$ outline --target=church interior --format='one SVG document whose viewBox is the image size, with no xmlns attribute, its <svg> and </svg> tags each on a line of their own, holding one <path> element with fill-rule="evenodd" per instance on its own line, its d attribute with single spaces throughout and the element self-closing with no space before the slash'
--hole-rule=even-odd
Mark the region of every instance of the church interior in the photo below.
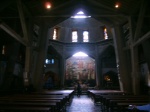
<svg viewBox="0 0 150 112">
<path fill-rule="evenodd" d="M 122 91 L 116 94 L 122 94 L 142 95 L 146 96 L 150 95 L 150 51 L 149 53 L 150 45 L 150 13 L 149 11 L 150 1 L 146 0 L 70 0 L 1 0 L 0 3 L 0 76 L 0 98 L 7 95 L 18 94 L 40 93 L 44 91 L 44 94 L 48 95 L 48 90 L 50 95 L 62 94 L 63 89 L 67 95 L 69 93 L 69 100 L 72 98 L 71 95 L 76 91 L 77 83 L 81 83 L 82 93 L 87 94 L 96 100 L 97 100 L 93 95 L 97 91 L 101 92 L 98 94 L 103 94 L 104 90 L 107 94 L 108 90 L 113 91 Z M 52 107 L 51 111 L 45 108 L 42 112 L 52 112 L 56 110 Z M 149 97 L 143 97 L 146 99 L 150 99 Z M 0 104 L 5 103 L 0 101 Z M 0 105 L 0 112 L 2 107 Z"/>
</svg>

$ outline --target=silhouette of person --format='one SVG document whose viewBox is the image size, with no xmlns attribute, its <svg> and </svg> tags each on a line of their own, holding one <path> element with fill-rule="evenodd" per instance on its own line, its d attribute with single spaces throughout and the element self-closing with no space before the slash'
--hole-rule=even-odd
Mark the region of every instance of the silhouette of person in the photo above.
<svg viewBox="0 0 150 112">
<path fill-rule="evenodd" d="M 81 86 L 79 82 L 77 84 L 77 96 L 80 97 L 81 93 Z"/>
</svg>

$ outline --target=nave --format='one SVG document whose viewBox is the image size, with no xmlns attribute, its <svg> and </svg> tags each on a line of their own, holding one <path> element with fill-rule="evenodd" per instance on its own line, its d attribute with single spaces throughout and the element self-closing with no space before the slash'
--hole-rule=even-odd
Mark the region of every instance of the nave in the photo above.
<svg viewBox="0 0 150 112">
<path fill-rule="evenodd" d="M 79 97 L 75 95 L 74 96 L 72 100 L 72 103 L 71 104 L 67 106 L 66 110 L 68 111 L 66 112 L 101 112 L 101 110 L 100 105 L 95 105 L 92 99 L 87 95 L 82 95 Z"/>
<path fill-rule="evenodd" d="M 129 93 L 117 90 L 89 90 L 86 92 L 87 94 L 83 93 L 79 96 L 77 96 L 76 91 L 72 90 L 47 90 L 45 91 L 39 92 L 35 92 L 19 94 L 15 93 L 11 94 L 0 95 L 0 112 L 150 112 L 150 110 L 149 95 L 134 95 L 131 93 Z"/>
<path fill-rule="evenodd" d="M 133 95 L 132 93 L 122 92 L 124 91 L 112 90 L 88 90 L 87 94 L 81 95 L 79 98 L 75 93 L 74 96 L 72 99 L 72 100 L 71 104 L 67 106 L 66 111 L 67 112 L 150 112 L 150 106 L 149 99 L 150 97 L 147 95 Z"/>
</svg>

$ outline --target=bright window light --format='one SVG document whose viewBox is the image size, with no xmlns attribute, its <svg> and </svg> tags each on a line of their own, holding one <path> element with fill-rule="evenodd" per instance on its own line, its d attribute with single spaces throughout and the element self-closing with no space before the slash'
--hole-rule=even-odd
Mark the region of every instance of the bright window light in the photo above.
<svg viewBox="0 0 150 112">
<path fill-rule="evenodd" d="M 83 31 L 83 42 L 89 42 L 89 32 L 87 31 Z"/>
<path fill-rule="evenodd" d="M 88 55 L 82 52 L 77 52 L 79 53 L 76 53 L 72 56 L 77 57 L 87 57 Z"/>
<path fill-rule="evenodd" d="M 82 11 L 80 11 L 76 14 L 84 14 L 84 12 Z"/>
<path fill-rule="evenodd" d="M 91 16 L 80 15 L 78 16 L 71 16 L 71 18 L 90 18 Z"/>
<path fill-rule="evenodd" d="M 55 27 L 53 34 L 53 39 L 56 40 L 57 36 L 57 29 Z"/>
<path fill-rule="evenodd" d="M 50 62 L 49 61 L 47 58 L 45 61 L 46 64 Z"/>
<path fill-rule="evenodd" d="M 90 18 L 92 16 L 86 16 L 83 11 L 79 11 L 76 15 L 70 17 L 73 18 Z"/>
<path fill-rule="evenodd" d="M 72 31 L 72 42 L 77 42 L 78 40 L 77 41 L 78 38 L 77 31 Z"/>
<path fill-rule="evenodd" d="M 104 28 L 104 38 L 105 40 L 108 39 L 107 30 L 108 29 Z"/>
</svg>

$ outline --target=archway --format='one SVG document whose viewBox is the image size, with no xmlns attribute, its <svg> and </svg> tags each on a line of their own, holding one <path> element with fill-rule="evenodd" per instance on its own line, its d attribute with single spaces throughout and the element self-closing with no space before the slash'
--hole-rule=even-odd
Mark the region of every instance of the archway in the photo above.
<svg viewBox="0 0 150 112">
<path fill-rule="evenodd" d="M 66 65 L 65 80 L 65 86 L 70 87 L 76 86 L 75 85 L 77 81 L 79 81 L 83 84 L 81 85 L 88 87 L 86 86 L 93 87 L 96 85 L 95 70 L 95 59 L 94 59 L 90 57 L 84 53 L 83 52 L 79 52 L 75 54 L 71 57 L 66 60 Z"/>
<path fill-rule="evenodd" d="M 59 81 L 60 83 L 60 78 L 59 80 L 58 74 L 55 73 L 51 71 L 49 71 L 45 73 L 44 77 L 44 81 L 43 84 L 44 82 L 43 89 L 55 89 L 59 87 L 60 85 Z"/>
<path fill-rule="evenodd" d="M 109 71 L 103 74 L 103 85 L 105 89 L 119 89 L 119 85 L 118 74 L 116 72 L 112 71 Z"/>
</svg>

